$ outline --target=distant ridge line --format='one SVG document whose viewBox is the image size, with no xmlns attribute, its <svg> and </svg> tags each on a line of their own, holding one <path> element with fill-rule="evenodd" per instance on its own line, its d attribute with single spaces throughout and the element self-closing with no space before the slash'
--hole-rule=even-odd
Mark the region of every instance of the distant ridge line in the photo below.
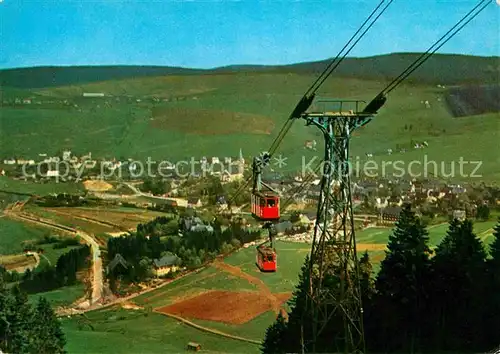
<svg viewBox="0 0 500 354">
<path fill-rule="evenodd" d="M 0 86 L 24 89 L 87 84 L 92 82 L 172 75 L 178 76 L 187 75 L 203 75 L 249 73 L 257 74 L 262 73 L 278 73 L 315 74 L 323 70 L 329 59 L 324 60 L 283 65 L 255 65 L 251 64 L 231 65 L 208 69 L 148 65 L 56 66 L 43 66 L 20 68 L 0 69 Z M 457 84 L 465 82 L 480 83 L 497 83 L 500 72 L 500 56 L 489 57 L 453 54 L 436 54 L 423 66 L 412 75 L 408 80 L 418 82 L 448 84 Z M 342 64 L 338 67 L 334 76 L 365 79 L 386 79 L 394 77 L 410 64 L 420 53 L 393 53 L 368 57 L 356 57 L 346 58 Z"/>
</svg>

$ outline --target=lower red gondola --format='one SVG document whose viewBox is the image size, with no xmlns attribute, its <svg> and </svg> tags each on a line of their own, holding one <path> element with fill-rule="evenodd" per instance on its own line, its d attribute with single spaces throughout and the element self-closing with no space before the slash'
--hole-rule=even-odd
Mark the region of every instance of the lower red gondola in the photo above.
<svg viewBox="0 0 500 354">
<path fill-rule="evenodd" d="M 256 262 L 259 269 L 263 272 L 276 272 L 277 268 L 277 256 L 276 252 L 273 248 L 263 245 L 257 246 L 257 251 Z"/>
</svg>

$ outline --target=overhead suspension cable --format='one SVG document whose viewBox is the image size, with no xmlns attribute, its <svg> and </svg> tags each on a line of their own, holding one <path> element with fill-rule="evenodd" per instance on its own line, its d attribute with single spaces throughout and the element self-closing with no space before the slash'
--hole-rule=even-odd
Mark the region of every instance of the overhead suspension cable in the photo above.
<svg viewBox="0 0 500 354">
<path fill-rule="evenodd" d="M 463 17 L 449 30 L 411 64 L 397 77 L 393 80 L 368 104 L 364 110 L 367 113 L 376 113 L 382 106 L 385 102 L 386 98 L 385 96 L 392 91 L 403 82 L 403 81 L 423 64 L 438 50 L 452 38 L 462 29 L 484 10 L 488 6 L 491 1 L 489 0 L 481 0 L 478 4 Z"/>
<path fill-rule="evenodd" d="M 318 89 L 340 64 L 351 51 L 354 47 L 364 36 L 394 0 L 381 0 L 377 6 L 370 14 L 346 44 L 308 89 L 291 113 L 267 152 L 269 160 L 272 157 L 291 128 L 294 121 L 298 118 L 308 109 L 312 102 Z M 237 190 L 236 192 L 230 200 L 232 202 L 249 183 L 253 177 L 249 177 Z M 386 4 L 383 8 L 384 2 Z"/>
<path fill-rule="evenodd" d="M 299 118 L 308 109 L 312 102 L 317 91 L 325 81 L 341 63 L 374 24 L 387 8 L 394 0 L 390 0 L 376 16 L 377 12 L 387 0 L 381 0 L 378 5 L 370 14 L 346 44 L 308 89 L 296 106 L 285 123 L 268 151 L 269 156 L 273 155 L 288 132 L 296 118 Z M 370 20 L 369 26 L 363 29 Z"/>
<path fill-rule="evenodd" d="M 376 8 L 372 12 L 342 49 L 337 56 L 329 65 L 320 77 L 316 81 L 306 93 L 306 95 L 315 94 L 316 92 L 324 82 L 346 57 L 374 24 L 375 24 L 378 19 L 386 10 L 393 1 L 394 0 L 390 0 L 375 18 L 349 48 L 342 56 L 339 60 L 341 54 L 357 36 L 372 17 L 376 14 L 380 7 L 384 4 L 385 0 L 382 0 Z"/>
<path fill-rule="evenodd" d="M 437 41 L 410 66 L 387 86 L 384 93 L 388 93 L 395 89 L 398 85 L 417 69 L 426 61 L 438 50 L 452 38 L 464 27 L 470 22 L 482 11 L 488 6 L 491 1 L 489 0 L 482 0 L 458 22 L 444 35 Z"/>
</svg>

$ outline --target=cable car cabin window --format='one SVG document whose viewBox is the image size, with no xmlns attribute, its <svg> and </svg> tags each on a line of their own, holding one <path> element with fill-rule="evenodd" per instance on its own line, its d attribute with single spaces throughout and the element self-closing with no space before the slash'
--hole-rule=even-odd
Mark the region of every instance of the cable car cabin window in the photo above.
<svg viewBox="0 0 500 354">
<path fill-rule="evenodd" d="M 266 205 L 266 200 L 263 198 L 259 198 L 259 203 L 260 207 L 265 207 Z"/>
<path fill-rule="evenodd" d="M 267 201 L 267 206 L 270 207 L 275 207 L 276 203 L 276 200 L 274 198 L 270 199 L 272 198 L 268 198 Z"/>
<path fill-rule="evenodd" d="M 272 255 L 268 255 L 266 260 L 269 261 L 273 261 L 273 256 Z"/>
</svg>

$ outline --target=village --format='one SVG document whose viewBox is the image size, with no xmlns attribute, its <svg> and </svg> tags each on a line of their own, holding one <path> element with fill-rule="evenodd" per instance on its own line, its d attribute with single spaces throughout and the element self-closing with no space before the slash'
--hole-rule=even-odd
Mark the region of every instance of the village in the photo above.
<svg viewBox="0 0 500 354">
<path fill-rule="evenodd" d="M 5 158 L 0 165 L 0 175 L 8 179 L 29 181 L 40 184 L 55 183 L 79 183 L 87 181 L 101 181 L 124 184 L 130 191 L 121 195 L 110 195 L 103 191 L 93 191 L 93 196 L 130 203 L 130 196 L 148 196 L 153 199 L 134 205 L 147 208 L 165 204 L 182 207 L 228 209 L 227 202 L 231 197 L 231 191 L 246 179 L 251 166 L 245 159 L 241 148 L 237 156 L 222 158 L 217 157 L 194 159 L 181 170 L 180 165 L 169 162 L 158 168 L 159 173 L 151 175 L 151 166 L 158 165 L 156 161 L 148 161 L 148 174 L 145 173 L 144 162 L 130 158 L 123 161 L 92 158 L 92 152 L 79 156 L 75 155 L 69 150 L 62 151 L 61 156 L 49 156 L 45 153 L 40 153 L 37 160 L 20 158 Z M 353 178 L 351 184 L 353 203 L 356 214 L 369 215 L 380 224 L 391 223 L 397 220 L 403 204 L 411 204 L 429 223 L 442 217 L 455 217 L 461 219 L 468 217 L 474 217 L 485 208 L 500 205 L 500 192 L 498 188 L 481 184 L 446 182 L 438 179 L 370 178 Z M 288 199 L 287 210 L 305 212 L 312 220 L 315 216 L 315 204 L 320 194 L 320 176 L 302 176 L 298 174 L 285 174 L 273 171 L 263 175 L 269 186 L 280 193 L 282 200 Z M 246 212 L 245 201 L 238 206 L 237 202 L 231 206 L 241 212 Z M 206 184 L 220 184 L 220 189 L 216 186 L 207 192 Z M 207 197 L 217 188 L 218 192 L 217 197 Z"/>
</svg>

